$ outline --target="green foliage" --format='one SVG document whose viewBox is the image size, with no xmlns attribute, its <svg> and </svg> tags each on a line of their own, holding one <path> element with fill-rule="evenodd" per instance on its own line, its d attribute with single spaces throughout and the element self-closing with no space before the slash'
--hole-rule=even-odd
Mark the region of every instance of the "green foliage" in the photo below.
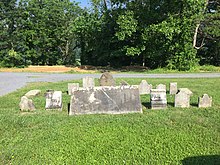
<svg viewBox="0 0 220 165">
<path fill-rule="evenodd" d="M 144 110 L 144 114 L 108 115 L 93 115 L 67 116 L 67 108 L 70 98 L 66 93 L 67 87 L 67 82 L 53 83 L 38 83 L 30 84 L 26 87 L 6 96 L 0 97 L 1 106 L 0 109 L 0 160 L 1 164 L 182 164 L 184 160 L 189 159 L 193 156 L 197 161 L 193 161 L 193 164 L 201 164 L 199 157 L 203 157 L 203 162 L 209 160 L 209 163 L 213 161 L 211 158 L 205 159 L 210 155 L 219 155 L 220 142 L 219 125 L 220 116 L 219 113 L 220 102 L 219 97 L 220 84 L 220 79 L 149 79 L 147 80 L 155 86 L 160 83 L 164 83 L 167 85 L 172 81 L 178 82 L 178 87 L 187 87 L 194 92 L 191 101 L 192 107 L 187 109 L 175 108 L 173 106 L 174 96 L 167 96 L 169 106 L 167 110 L 150 110 L 146 107 L 149 103 L 149 96 L 142 96 L 142 101 Z M 63 103 L 64 107 L 62 112 L 44 110 L 45 102 L 45 98 L 43 94 L 48 89 L 62 90 L 63 94 Z M 41 89 L 42 93 L 40 96 L 33 98 L 35 104 L 37 108 L 36 112 L 19 112 L 18 105 L 21 96 L 32 89 Z M 197 104 L 197 97 L 206 92 L 213 97 L 213 108 L 198 109 L 195 105 Z M 141 79 L 123 79 L 132 84 L 136 84 L 140 83 Z M 215 163 L 220 164 L 218 158 Z M 117 79 L 118 84 L 122 79 Z M 74 81 L 79 82 L 82 86 L 82 81 Z"/>
</svg>

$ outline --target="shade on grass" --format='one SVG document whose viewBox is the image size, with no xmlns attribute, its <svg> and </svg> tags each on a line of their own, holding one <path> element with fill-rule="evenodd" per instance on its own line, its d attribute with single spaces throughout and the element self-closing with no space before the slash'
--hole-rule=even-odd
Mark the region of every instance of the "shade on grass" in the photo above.
<svg viewBox="0 0 220 165">
<path fill-rule="evenodd" d="M 201 164 L 201 162 L 213 162 L 219 165 L 220 147 L 220 79 L 148 79 L 148 82 L 153 84 L 154 88 L 157 84 L 164 83 L 168 86 L 169 82 L 178 82 L 178 87 L 188 87 L 193 93 L 191 100 L 191 108 L 185 109 L 177 108 L 173 108 L 174 96 L 167 95 L 168 103 L 169 104 L 167 110 L 152 110 L 148 109 L 149 101 L 149 96 L 142 96 L 142 100 L 144 112 L 143 114 L 111 115 L 93 115 L 71 116 L 67 116 L 67 105 L 71 98 L 66 94 L 67 86 L 67 82 L 53 83 L 30 84 L 24 88 L 6 96 L 0 98 L 0 164 L 102 164 L 190 164 Z M 64 106 L 62 112 L 48 111 L 44 111 L 45 99 L 42 92 L 40 97 L 33 98 L 38 110 L 33 113 L 27 112 L 22 114 L 18 108 L 20 97 L 31 89 L 40 89 L 44 92 L 48 89 L 62 90 Z M 198 96 L 206 93 L 213 97 L 213 108 L 200 109 L 196 107 Z M 142 79 L 123 79 L 131 84 L 139 84 Z M 118 79 L 118 84 L 122 79 Z"/>
</svg>

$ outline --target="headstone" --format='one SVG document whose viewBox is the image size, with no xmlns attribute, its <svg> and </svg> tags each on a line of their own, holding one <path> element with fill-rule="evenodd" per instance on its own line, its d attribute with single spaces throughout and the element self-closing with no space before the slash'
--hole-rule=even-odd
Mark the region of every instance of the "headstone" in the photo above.
<svg viewBox="0 0 220 165">
<path fill-rule="evenodd" d="M 151 89 L 150 97 L 151 105 L 151 109 L 164 109 L 168 106 L 167 105 L 166 90 L 164 89 Z"/>
<path fill-rule="evenodd" d="M 107 72 L 106 72 L 102 74 L 99 80 L 100 86 L 115 86 L 116 84 L 116 83 L 111 73 Z"/>
<path fill-rule="evenodd" d="M 162 89 L 166 91 L 166 85 L 162 84 L 160 84 L 156 86 L 156 89 Z"/>
<path fill-rule="evenodd" d="M 190 95 L 186 92 L 182 90 L 178 91 L 178 92 L 175 96 L 175 101 L 174 106 L 177 107 L 185 108 L 186 107 L 190 107 Z"/>
<path fill-rule="evenodd" d="M 35 106 L 32 100 L 25 96 L 24 96 L 22 97 L 21 98 L 21 102 L 20 100 L 19 106 L 21 111 L 31 111 L 35 110 Z"/>
<path fill-rule="evenodd" d="M 212 97 L 209 97 L 208 94 L 204 94 L 203 96 L 198 98 L 198 103 L 199 101 L 198 107 L 201 108 L 211 107 L 212 105 Z"/>
<path fill-rule="evenodd" d="M 71 95 L 73 94 L 73 92 L 79 89 L 79 83 L 68 83 L 68 94 Z"/>
<path fill-rule="evenodd" d="M 60 91 L 55 91 L 51 90 L 47 92 L 46 93 L 46 104 L 45 109 L 48 110 L 57 110 L 55 109 L 59 110 L 62 110 L 62 92 Z"/>
<path fill-rule="evenodd" d="M 181 91 L 186 93 L 190 96 L 194 95 L 193 94 L 192 91 L 187 88 L 179 88 L 178 92 L 179 91 Z"/>
<path fill-rule="evenodd" d="M 39 95 L 41 92 L 41 90 L 31 90 L 24 95 L 29 98 L 32 97 Z"/>
<path fill-rule="evenodd" d="M 129 86 L 129 82 L 128 84 L 127 82 L 123 80 L 123 81 L 120 82 L 120 85 L 123 86 Z"/>
<path fill-rule="evenodd" d="M 150 94 L 150 90 L 152 89 L 152 84 L 148 84 L 146 80 L 142 80 L 139 86 L 139 91 L 140 95 L 145 94 Z"/>
<path fill-rule="evenodd" d="M 69 115 L 88 114 L 118 114 L 131 113 L 135 113 L 137 112 L 142 113 L 142 107 L 139 93 L 138 88 L 127 86 L 118 86 L 114 87 L 102 86 L 104 87 L 87 88 L 81 89 L 77 91 L 74 91 L 73 95 L 71 96 L 70 107 Z"/>
<path fill-rule="evenodd" d="M 169 93 L 172 95 L 176 94 L 178 90 L 177 89 L 177 82 L 171 82 L 170 85 Z"/>
<path fill-rule="evenodd" d="M 83 78 L 83 87 L 86 88 L 91 88 L 95 87 L 95 82 L 93 77 L 87 77 Z"/>
</svg>

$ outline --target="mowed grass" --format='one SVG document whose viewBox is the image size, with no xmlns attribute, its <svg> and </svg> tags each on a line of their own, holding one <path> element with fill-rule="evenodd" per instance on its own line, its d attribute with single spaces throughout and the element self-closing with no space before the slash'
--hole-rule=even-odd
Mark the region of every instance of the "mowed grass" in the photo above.
<svg viewBox="0 0 220 165">
<path fill-rule="evenodd" d="M 144 113 L 140 114 L 112 115 L 92 115 L 68 116 L 68 104 L 71 98 L 66 94 L 68 82 L 50 83 L 38 83 L 30 84 L 26 87 L 8 95 L 0 97 L 0 164 L 103 164 L 187 164 L 220 164 L 220 78 L 216 79 L 147 79 L 148 82 L 153 84 L 154 88 L 158 84 L 162 83 L 166 84 L 168 89 L 169 82 L 178 82 L 178 87 L 186 87 L 193 91 L 193 95 L 191 98 L 191 108 L 173 108 L 174 97 L 167 94 L 168 104 L 167 110 L 149 110 L 149 101 L 150 97 L 147 95 L 141 97 Z M 48 89 L 61 90 L 63 93 L 63 111 L 61 112 L 44 110 L 45 103 L 44 92 Z M 42 93 L 40 96 L 33 98 L 37 109 L 35 112 L 20 112 L 18 106 L 21 96 L 31 89 L 41 89 Z M 213 97 L 213 108 L 197 109 L 198 97 L 205 93 Z M 123 79 L 130 84 L 139 84 L 142 79 Z M 73 81 L 82 84 L 81 80 Z M 117 79 L 118 84 L 122 79 Z"/>
</svg>

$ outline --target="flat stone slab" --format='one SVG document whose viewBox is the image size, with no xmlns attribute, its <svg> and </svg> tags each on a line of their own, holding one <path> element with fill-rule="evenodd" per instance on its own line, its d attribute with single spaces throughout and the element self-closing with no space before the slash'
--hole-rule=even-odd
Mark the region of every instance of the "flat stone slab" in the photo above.
<svg viewBox="0 0 220 165">
<path fill-rule="evenodd" d="M 32 90 L 28 92 L 24 95 L 29 98 L 32 97 L 39 95 L 40 95 L 41 91 L 42 90 Z"/>
<path fill-rule="evenodd" d="M 78 91 L 74 91 L 73 95 L 71 97 L 70 104 L 70 108 L 69 115 L 90 114 L 114 114 L 135 113 L 142 113 L 142 107 L 139 94 L 138 88 L 127 86 L 118 86 L 114 87 L 104 86 L 102 87 L 97 87 L 88 89 L 79 89 Z"/>
</svg>

